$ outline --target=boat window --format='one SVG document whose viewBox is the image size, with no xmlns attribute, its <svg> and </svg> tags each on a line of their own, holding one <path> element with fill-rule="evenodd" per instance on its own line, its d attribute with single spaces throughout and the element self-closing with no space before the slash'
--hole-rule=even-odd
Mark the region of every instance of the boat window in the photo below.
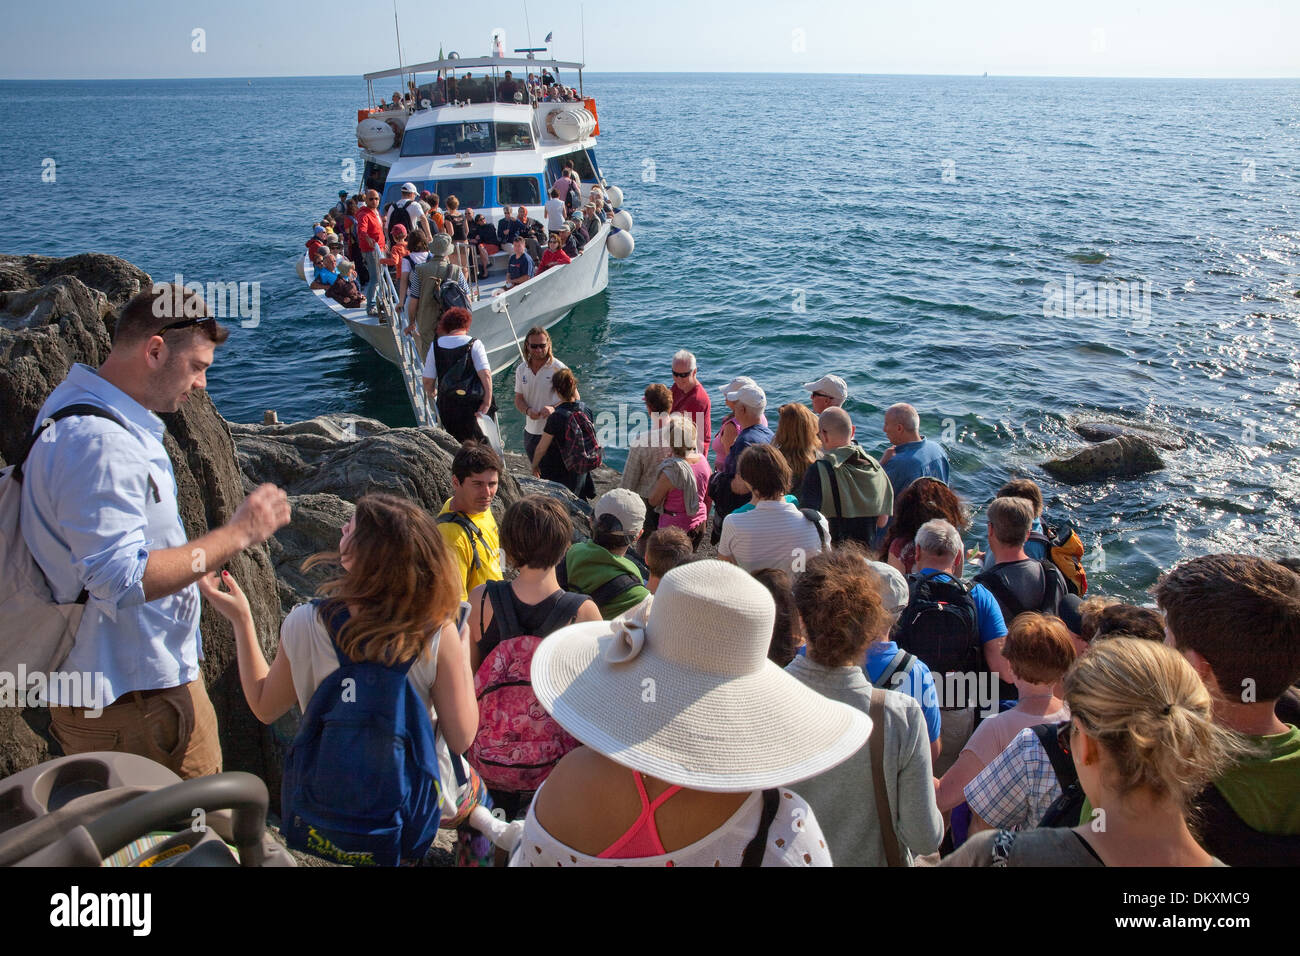
<svg viewBox="0 0 1300 956">
<path fill-rule="evenodd" d="M 591 182 L 596 181 L 597 177 L 594 169 L 584 149 L 579 149 L 573 152 L 550 158 L 547 162 L 550 182 L 553 182 L 559 178 L 567 161 L 571 161 L 581 180 L 585 182 Z"/>
<path fill-rule="evenodd" d="M 482 207 L 484 203 L 485 187 L 483 178 L 468 178 L 466 179 L 446 179 L 426 184 L 426 188 L 437 193 L 441 204 L 445 207 L 447 198 L 453 195 L 457 197 L 462 210 L 468 207 L 475 208 Z"/>
<path fill-rule="evenodd" d="M 533 176 L 514 176 L 512 177 L 499 177 L 498 182 L 498 205 L 541 205 L 540 187 L 537 178 Z"/>
<path fill-rule="evenodd" d="M 438 127 L 430 126 L 406 129 L 401 146 L 401 156 L 428 156 L 434 154 L 435 133 Z"/>
<path fill-rule="evenodd" d="M 499 122 L 496 125 L 497 147 L 498 151 L 521 150 L 531 150 L 534 146 L 531 126 L 525 123 Z"/>
<path fill-rule="evenodd" d="M 361 192 L 373 189 L 382 193 L 385 188 L 389 167 L 378 164 L 368 160 L 364 166 Z"/>
<path fill-rule="evenodd" d="M 435 143 L 435 155 L 449 155 L 461 153 L 486 153 L 494 151 L 492 124 L 487 121 L 448 124 L 442 124 L 437 127 L 437 137 Z"/>
</svg>

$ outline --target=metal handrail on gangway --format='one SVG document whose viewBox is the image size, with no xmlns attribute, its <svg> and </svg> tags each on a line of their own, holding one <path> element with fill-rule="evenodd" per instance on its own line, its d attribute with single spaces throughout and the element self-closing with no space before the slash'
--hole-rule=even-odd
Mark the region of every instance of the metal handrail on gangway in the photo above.
<svg viewBox="0 0 1300 956">
<path fill-rule="evenodd" d="M 405 331 L 407 323 L 399 308 L 397 291 L 386 268 L 381 267 L 377 307 L 380 314 L 381 324 L 386 324 L 394 340 L 397 352 L 401 359 L 402 374 L 412 409 L 418 425 L 422 427 L 441 427 L 434 404 L 430 400 L 423 386 L 423 364 L 416 339 Z"/>
</svg>

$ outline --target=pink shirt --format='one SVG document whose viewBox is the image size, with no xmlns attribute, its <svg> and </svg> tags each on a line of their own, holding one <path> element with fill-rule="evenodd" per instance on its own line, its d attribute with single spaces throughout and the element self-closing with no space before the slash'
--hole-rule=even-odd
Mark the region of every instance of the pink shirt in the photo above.
<svg viewBox="0 0 1300 956">
<path fill-rule="evenodd" d="M 712 470 L 702 454 L 697 461 L 688 463 L 695 478 L 699 501 L 699 505 L 694 515 L 687 515 L 683 513 L 685 509 L 684 493 L 676 487 L 669 491 L 663 503 L 664 511 L 659 520 L 659 527 L 677 527 L 689 531 L 699 526 L 707 517 L 708 508 L 707 493 L 708 485 Z"/>
</svg>

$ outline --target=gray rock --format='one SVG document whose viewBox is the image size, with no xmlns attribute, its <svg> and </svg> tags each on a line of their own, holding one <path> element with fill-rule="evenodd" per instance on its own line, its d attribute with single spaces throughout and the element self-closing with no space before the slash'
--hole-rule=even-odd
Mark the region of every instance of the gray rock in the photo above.
<svg viewBox="0 0 1300 956">
<path fill-rule="evenodd" d="M 1081 449 L 1069 458 L 1049 460 L 1042 467 L 1055 478 L 1073 484 L 1116 478 L 1131 478 L 1153 471 L 1163 469 L 1165 464 L 1155 447 L 1146 439 L 1130 435 L 1123 435 Z"/>
<path fill-rule="evenodd" d="M 1108 419 L 1079 419 L 1070 422 L 1070 427 L 1083 438 L 1095 442 L 1101 442 L 1124 435 L 1134 436 L 1145 440 L 1155 447 L 1167 450 L 1181 450 L 1186 448 L 1186 441 L 1174 431 L 1145 423 L 1106 418 Z"/>
</svg>

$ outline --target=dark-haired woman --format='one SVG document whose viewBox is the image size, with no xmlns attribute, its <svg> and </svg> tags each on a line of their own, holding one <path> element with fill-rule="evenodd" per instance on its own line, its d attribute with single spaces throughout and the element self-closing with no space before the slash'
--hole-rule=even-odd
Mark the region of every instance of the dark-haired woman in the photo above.
<svg viewBox="0 0 1300 956">
<path fill-rule="evenodd" d="M 582 414 L 591 422 L 591 412 L 580 400 L 577 378 L 570 369 L 562 368 L 552 377 L 552 389 L 561 401 L 546 421 L 543 433 L 533 454 L 532 467 L 534 476 L 562 484 L 580 498 L 588 500 L 596 497 L 595 485 L 590 471 L 580 472 L 570 471 L 566 466 L 561 453 L 572 415 Z"/>
<path fill-rule="evenodd" d="M 919 528 L 928 521 L 939 518 L 947 521 L 961 533 L 969 529 L 970 521 L 965 507 L 960 498 L 938 479 L 923 477 L 912 482 L 895 500 L 894 518 L 882 547 L 880 558 L 906 575 L 912 573 L 915 559 L 914 539 Z M 952 574 L 960 580 L 963 570 L 963 555 L 959 554 Z"/>
</svg>

